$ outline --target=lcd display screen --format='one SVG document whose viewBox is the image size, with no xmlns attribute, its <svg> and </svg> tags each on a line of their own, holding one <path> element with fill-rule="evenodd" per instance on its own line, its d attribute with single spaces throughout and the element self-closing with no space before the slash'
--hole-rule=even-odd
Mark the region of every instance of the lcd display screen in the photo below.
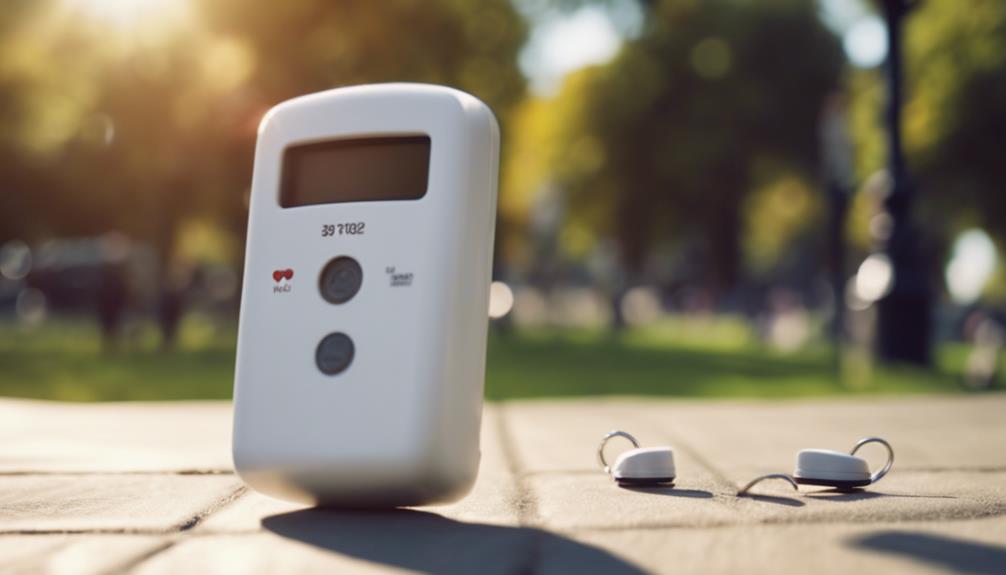
<svg viewBox="0 0 1006 575">
<path fill-rule="evenodd" d="M 280 197 L 280 203 L 283 208 L 311 205 L 350 202 L 400 200 L 414 200 L 424 197 L 428 183 L 431 139 L 424 135 L 374 137 L 335 140 L 286 147 L 283 158 Z"/>
</svg>

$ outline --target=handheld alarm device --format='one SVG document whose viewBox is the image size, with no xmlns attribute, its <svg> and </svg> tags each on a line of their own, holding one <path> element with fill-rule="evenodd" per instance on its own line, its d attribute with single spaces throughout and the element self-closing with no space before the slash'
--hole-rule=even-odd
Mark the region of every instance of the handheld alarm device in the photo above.
<svg viewBox="0 0 1006 575">
<path fill-rule="evenodd" d="M 409 84 L 385 84 L 337 89 L 288 100 L 269 111 L 260 125 L 255 157 L 236 367 L 233 454 L 236 471 L 253 489 L 279 498 L 321 505 L 384 507 L 426 504 L 460 498 L 471 488 L 477 472 L 488 315 L 488 298 L 496 202 L 499 136 L 497 122 L 487 106 L 466 93 L 443 87 Z"/>
</svg>

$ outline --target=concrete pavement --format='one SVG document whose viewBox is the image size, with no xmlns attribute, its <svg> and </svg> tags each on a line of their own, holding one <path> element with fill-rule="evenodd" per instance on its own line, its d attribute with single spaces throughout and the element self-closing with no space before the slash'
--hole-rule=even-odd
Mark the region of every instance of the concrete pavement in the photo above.
<svg viewBox="0 0 1006 575">
<path fill-rule="evenodd" d="M 682 401 L 650 399 L 592 399 L 489 404 L 484 417 L 483 462 L 476 488 L 466 499 L 452 505 L 386 512 L 347 512 L 306 509 L 249 492 L 230 471 L 230 404 L 221 402 L 78 404 L 0 400 L 0 572 L 106 573 L 112 572 L 163 573 L 392 572 L 481 573 L 570 572 L 759 573 L 802 572 L 1006 573 L 1006 395 L 961 397 L 867 398 L 764 402 Z M 846 494 L 805 486 L 797 493 L 781 481 L 760 483 L 753 498 L 735 498 L 736 488 L 760 473 L 792 470 L 796 451 L 807 446 L 848 450 L 861 436 L 885 436 L 897 451 L 894 469 L 883 481 L 865 491 Z M 620 489 L 595 466 L 594 453 L 599 438 L 613 427 L 631 432 L 645 445 L 673 445 L 679 475 L 674 489 Z M 868 447 L 862 453 L 874 467 L 883 464 L 883 449 Z M 624 446 L 612 441 L 610 455 Z"/>
</svg>

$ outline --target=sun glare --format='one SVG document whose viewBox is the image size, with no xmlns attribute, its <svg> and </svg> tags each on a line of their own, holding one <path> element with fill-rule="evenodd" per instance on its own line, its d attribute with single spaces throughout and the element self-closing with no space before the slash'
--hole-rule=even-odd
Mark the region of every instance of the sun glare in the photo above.
<svg viewBox="0 0 1006 575">
<path fill-rule="evenodd" d="M 124 31 L 155 27 L 160 28 L 177 23 L 188 15 L 188 0 L 66 0 L 78 14 L 99 23 Z"/>
</svg>

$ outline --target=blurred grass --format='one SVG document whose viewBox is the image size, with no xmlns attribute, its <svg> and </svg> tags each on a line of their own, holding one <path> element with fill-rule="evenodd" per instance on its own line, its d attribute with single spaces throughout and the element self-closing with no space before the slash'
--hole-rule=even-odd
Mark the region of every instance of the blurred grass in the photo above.
<svg viewBox="0 0 1006 575">
<path fill-rule="evenodd" d="M 846 361 L 844 384 L 835 377 L 833 356 L 824 345 L 787 355 L 760 347 L 742 321 L 720 319 L 706 321 L 669 320 L 652 327 L 612 335 L 600 330 L 535 330 L 490 336 L 486 396 L 493 399 L 602 395 L 654 395 L 692 397 L 771 398 L 862 393 L 951 393 L 964 391 L 960 375 L 968 349 L 961 345 L 941 347 L 937 369 L 873 368 L 868 361 Z M 11 324 L 0 324 L 0 395 L 75 401 L 124 400 L 220 399 L 231 398 L 234 355 L 234 325 L 214 323 L 192 315 L 183 323 L 178 350 L 167 352 L 158 351 L 156 333 L 151 326 L 129 336 L 127 344 L 114 353 L 102 352 L 96 327 L 86 322 L 55 322 L 31 331 Z"/>
<path fill-rule="evenodd" d="M 120 349 L 113 352 L 102 351 L 98 327 L 91 322 L 51 322 L 40 328 L 27 330 L 10 324 L 0 324 L 0 395 L 73 401 L 205 399 L 231 398 L 234 362 L 234 326 L 216 328 L 210 323 L 194 317 L 183 322 L 178 349 L 163 353 L 158 347 L 158 336 L 152 326 L 128 335 Z"/>
</svg>

